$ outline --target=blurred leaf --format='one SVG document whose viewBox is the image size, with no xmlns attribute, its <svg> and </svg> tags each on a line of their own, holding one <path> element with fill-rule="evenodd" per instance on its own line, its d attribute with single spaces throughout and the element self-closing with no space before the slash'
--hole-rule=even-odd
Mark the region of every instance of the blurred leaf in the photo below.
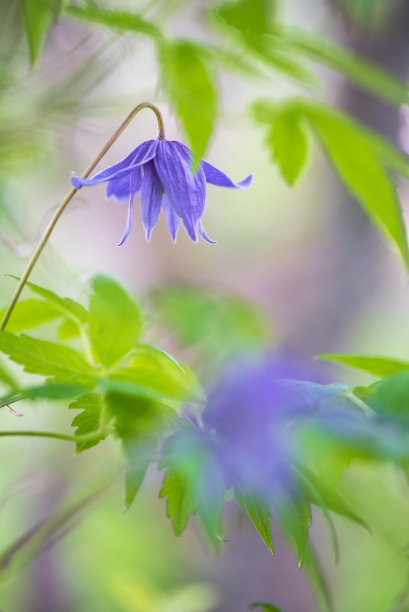
<svg viewBox="0 0 409 612">
<path fill-rule="evenodd" d="M 316 593 L 319 597 L 321 605 L 321 609 L 326 612 L 333 612 L 334 608 L 332 602 L 330 592 L 321 567 L 319 563 L 316 555 L 311 545 L 308 545 L 306 549 L 304 564 L 304 568 Z"/>
<path fill-rule="evenodd" d="M 110 366 L 134 348 L 141 335 L 143 326 L 141 309 L 117 281 L 101 275 L 94 278 L 92 284 L 93 291 L 90 301 L 90 339 L 96 358 L 105 366 Z"/>
<path fill-rule="evenodd" d="M 174 531 L 176 536 L 180 536 L 187 526 L 188 519 L 190 514 L 195 514 L 197 509 L 195 501 L 189 488 L 189 483 L 181 472 L 176 469 L 169 468 L 165 475 L 159 497 L 163 498 L 167 498 L 167 516 L 172 522 Z"/>
<path fill-rule="evenodd" d="M 50 381 L 57 381 L 88 386 L 94 384 L 95 371 L 82 357 L 78 352 L 69 347 L 42 340 L 24 335 L 14 335 L 5 331 L 0 331 L 0 350 L 9 356 L 12 361 L 24 366 L 24 371 L 35 374 L 39 374 L 50 377 Z"/>
<path fill-rule="evenodd" d="M 301 29 L 285 27 L 277 28 L 271 41 L 272 46 L 277 43 L 281 48 L 297 54 L 304 58 L 309 58 L 339 72 L 362 87 L 374 93 L 381 98 L 398 105 L 409 103 L 409 95 L 407 85 L 389 73 L 340 47 L 332 44 L 325 39 L 309 34 Z"/>
<path fill-rule="evenodd" d="M 114 29 L 129 31 L 145 34 L 155 38 L 161 36 L 160 30 L 151 22 L 146 20 L 136 13 L 117 10 L 107 10 L 100 7 L 93 3 L 92 5 L 84 6 L 79 6 L 69 5 L 64 9 L 64 13 L 69 16 L 91 23 L 108 27 Z"/>
<path fill-rule="evenodd" d="M 290 186 L 294 185 L 307 162 L 309 150 L 309 140 L 301 117 L 290 110 L 284 109 L 282 113 L 278 113 L 267 136 L 267 144 L 270 149 L 271 146 L 273 160 L 277 163 L 284 179 Z"/>
<path fill-rule="evenodd" d="M 59 4 L 54 0 L 20 0 L 22 9 L 23 21 L 29 50 L 31 66 L 35 66 L 41 54 L 47 34 L 51 26 Z"/>
<path fill-rule="evenodd" d="M 217 90 L 212 71 L 209 67 L 210 54 L 205 48 L 194 42 L 186 40 L 163 41 L 160 47 L 160 61 L 163 87 L 168 96 L 177 116 L 180 120 L 193 153 L 195 166 L 204 153 L 213 130 L 217 112 Z"/>
<path fill-rule="evenodd" d="M 307 499 L 300 496 L 299 498 L 287 498 L 284 502 L 284 498 L 274 505 L 275 510 L 277 514 L 282 528 L 284 532 L 294 544 L 298 554 L 298 559 L 299 567 L 303 567 L 307 553 L 307 549 L 308 535 L 312 520 L 310 503 Z"/>
<path fill-rule="evenodd" d="M 278 111 L 289 110 L 308 120 L 320 139 L 338 175 L 349 191 L 361 204 L 371 218 L 388 239 L 396 244 L 400 251 L 407 267 L 409 267 L 409 254 L 406 230 L 404 225 L 400 203 L 392 180 L 385 165 L 385 150 L 389 151 L 390 145 L 381 146 L 382 139 L 343 113 L 318 103 L 304 99 L 294 99 L 278 105 L 264 102 L 256 103 L 254 111 L 256 120 L 273 126 Z"/>
<path fill-rule="evenodd" d="M 214 12 L 228 25 L 242 32 L 249 32 L 259 35 L 272 31 L 273 26 L 276 13 L 276 0 L 229 0 L 218 5 L 214 8 Z"/>
<path fill-rule="evenodd" d="M 366 403 L 376 412 L 382 415 L 398 419 L 402 426 L 407 429 L 409 428 L 409 372 L 402 372 L 383 380 L 371 388 L 371 392 L 366 398 Z"/>
<path fill-rule="evenodd" d="M 8 325 L 8 332 L 15 333 L 29 329 L 33 329 L 43 324 L 59 318 L 62 314 L 60 310 L 51 304 L 32 298 L 17 303 L 14 309 Z M 5 310 L 0 313 L 1 318 L 4 316 Z"/>
<path fill-rule="evenodd" d="M 355 355 L 327 354 L 316 355 L 318 359 L 329 361 L 367 372 L 378 377 L 386 377 L 409 369 L 409 362 L 383 357 Z"/>
<path fill-rule="evenodd" d="M 70 404 L 68 408 L 83 411 L 75 416 L 72 422 L 72 426 L 76 427 L 75 436 L 80 436 L 97 433 L 101 431 L 100 424 L 103 401 L 101 394 L 93 393 L 88 393 L 83 395 Z M 80 440 L 76 442 L 76 452 L 78 453 L 97 445 L 107 436 L 102 433 L 94 438 L 89 440 Z"/>
<path fill-rule="evenodd" d="M 134 501 L 137 494 L 143 482 L 147 470 L 157 448 L 157 440 L 154 438 L 148 438 L 142 441 L 124 438 L 123 441 L 123 447 L 126 459 L 125 484 L 125 510 L 129 509 Z"/>
<path fill-rule="evenodd" d="M 114 381 L 127 382 L 145 387 L 172 399 L 179 401 L 204 401 L 205 397 L 203 390 L 196 378 L 189 368 L 178 363 L 164 352 L 148 345 L 139 344 L 132 353 L 128 363 L 111 374 L 110 379 Z"/>
<path fill-rule="evenodd" d="M 19 387 L 19 384 L 17 379 L 14 375 L 10 370 L 8 366 L 4 361 L 2 357 L 0 359 L 0 382 L 10 389 L 15 389 Z"/>
<path fill-rule="evenodd" d="M 395 11 L 399 6 L 401 0 L 390 0 L 386 2 L 383 0 L 337 0 L 337 3 L 345 9 L 350 17 L 359 25 L 365 29 L 380 29 L 384 26 L 388 25 L 388 23 Z"/>
<path fill-rule="evenodd" d="M 323 506 L 328 510 L 345 517 L 355 522 L 369 531 L 369 527 L 367 525 L 348 505 L 337 491 L 336 486 L 330 486 L 321 479 L 316 476 L 302 465 L 301 470 L 303 476 L 308 482 L 308 483 L 317 494 L 315 499 L 310 499 L 311 502 L 319 506 Z"/>
<path fill-rule="evenodd" d="M 254 602 L 249 605 L 249 609 L 255 609 L 259 608 L 264 612 L 284 612 L 282 609 L 270 604 L 263 602 Z"/>
<path fill-rule="evenodd" d="M 167 326 L 176 336 L 180 344 L 185 347 L 197 346 L 208 368 L 218 369 L 220 362 L 228 359 L 239 351 L 263 348 L 271 346 L 272 330 L 272 325 L 267 316 L 260 307 L 240 297 L 205 288 L 176 286 L 169 286 L 155 291 L 152 295 L 154 304 Z"/>
<path fill-rule="evenodd" d="M 236 497 L 241 507 L 245 506 L 248 516 L 269 550 L 274 554 L 274 547 L 271 534 L 271 526 L 270 521 L 272 517 L 271 511 L 260 502 L 247 496 L 245 497 L 240 495 L 238 496 L 236 491 Z"/>
</svg>

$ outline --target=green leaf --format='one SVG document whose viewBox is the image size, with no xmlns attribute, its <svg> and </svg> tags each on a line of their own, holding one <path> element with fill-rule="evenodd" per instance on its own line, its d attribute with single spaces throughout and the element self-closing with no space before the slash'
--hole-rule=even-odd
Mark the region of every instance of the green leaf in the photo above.
<svg viewBox="0 0 409 612">
<path fill-rule="evenodd" d="M 250 32 L 259 35 L 272 31 L 273 26 L 276 13 L 276 0 L 237 0 L 233 1 L 229 0 L 215 7 L 214 12 L 228 25 L 244 33 Z"/>
<path fill-rule="evenodd" d="M 53 22 L 57 5 L 53 0 L 20 0 L 24 27 L 28 44 L 31 65 L 34 66 L 37 62 L 42 52 L 47 34 Z"/>
<path fill-rule="evenodd" d="M 94 278 L 92 283 L 93 291 L 90 302 L 90 338 L 95 356 L 104 366 L 110 366 L 134 348 L 141 335 L 143 327 L 141 309 L 117 281 L 101 275 Z"/>
<path fill-rule="evenodd" d="M 221 362 L 225 362 L 235 354 L 244 350 L 261 349 L 271 345 L 273 333 L 272 325 L 266 313 L 257 305 L 238 296 L 207 288 L 176 286 L 169 286 L 155 291 L 152 296 L 155 305 L 164 323 L 176 337 L 179 343 L 184 347 L 196 347 L 208 368 L 214 370 L 219 368 Z"/>
<path fill-rule="evenodd" d="M 50 381 L 57 381 L 88 386 L 94 384 L 95 371 L 82 357 L 78 352 L 69 347 L 42 340 L 24 335 L 14 335 L 5 331 L 0 331 L 0 350 L 10 357 L 12 361 L 24 366 L 24 371 L 35 374 L 39 374 L 50 377 Z"/>
<path fill-rule="evenodd" d="M 309 58 L 342 74 L 362 87 L 374 93 L 385 100 L 398 105 L 409 103 L 408 87 L 404 82 L 397 79 L 391 74 L 338 46 L 334 45 L 325 39 L 309 34 L 302 30 L 295 28 L 282 27 L 277 29 L 272 39 L 272 46 L 277 42 L 282 48 L 299 55 L 303 58 Z"/>
<path fill-rule="evenodd" d="M 8 331 L 14 333 L 29 329 L 33 329 L 41 325 L 61 317 L 61 311 L 53 305 L 43 301 L 32 298 L 17 303 L 14 309 L 8 325 Z M 0 316 L 3 318 L 5 311 L 1 311 Z"/>
<path fill-rule="evenodd" d="M 196 503 L 191 494 L 188 483 L 182 474 L 176 470 L 168 469 L 165 475 L 159 496 L 162 498 L 167 498 L 167 517 L 171 519 L 175 535 L 177 536 L 181 535 L 187 526 L 189 515 L 196 513 L 197 507 Z"/>
<path fill-rule="evenodd" d="M 114 29 L 125 31 L 131 31 L 137 33 L 141 33 L 156 38 L 161 36 L 160 30 L 151 22 L 146 20 L 136 13 L 117 10 L 106 10 L 94 4 L 87 6 L 71 6 L 66 7 L 64 13 L 69 16 L 77 19 L 91 23 L 108 27 Z"/>
<path fill-rule="evenodd" d="M 126 459 L 125 480 L 125 509 L 128 510 L 132 505 L 145 477 L 146 472 L 151 462 L 157 447 L 157 440 L 154 438 L 146 438 L 145 440 L 123 439 L 122 443 Z"/>
<path fill-rule="evenodd" d="M 66 342 L 66 341 L 76 337 L 80 334 L 80 329 L 78 325 L 74 319 L 65 318 L 61 323 L 58 329 L 58 339 L 62 342 Z"/>
<path fill-rule="evenodd" d="M 307 553 L 307 546 L 309 529 L 311 525 L 311 511 L 310 502 L 304 497 L 289 497 L 285 500 L 281 499 L 279 503 L 273 504 L 282 528 L 284 532 L 292 541 L 298 553 L 299 568 L 303 566 Z"/>
<path fill-rule="evenodd" d="M 285 102 L 284 107 L 306 119 L 314 129 L 340 178 L 348 190 L 359 202 L 386 237 L 399 248 L 406 265 L 409 269 L 409 253 L 406 230 L 404 225 L 401 207 L 393 182 L 389 174 L 386 162 L 392 162 L 391 147 L 379 137 L 343 113 L 312 101 L 300 98 Z M 255 116 L 257 120 L 272 125 L 277 118 L 277 105 L 262 102 L 255 105 Z M 283 104 L 280 104 L 278 110 L 283 110 Z"/>
<path fill-rule="evenodd" d="M 318 359 L 334 362 L 345 366 L 364 371 L 379 377 L 386 377 L 409 369 L 409 362 L 385 357 L 354 355 L 330 354 L 322 354 L 317 356 Z"/>
<path fill-rule="evenodd" d="M 95 434 L 94 438 L 87 440 L 78 440 L 76 443 L 76 452 L 78 453 L 97 445 L 107 436 L 100 432 L 100 424 L 103 401 L 101 394 L 93 393 L 87 393 L 77 399 L 68 406 L 71 409 L 83 411 L 74 417 L 71 425 L 76 428 L 75 432 L 75 436 L 84 436 L 90 434 Z"/>
<path fill-rule="evenodd" d="M 355 522 L 369 531 L 369 527 L 348 505 L 342 498 L 334 486 L 330 486 L 323 481 L 306 468 L 302 467 L 302 473 L 312 490 L 317 493 L 314 499 L 310 496 L 310 501 L 316 505 L 323 507 L 335 513 L 345 517 Z"/>
<path fill-rule="evenodd" d="M 208 66 L 209 53 L 205 48 L 194 42 L 186 40 L 163 41 L 160 47 L 160 61 L 163 87 L 182 125 L 188 141 L 194 153 L 194 165 L 196 166 L 203 155 L 213 130 L 217 112 L 217 90 L 212 71 Z"/>
<path fill-rule="evenodd" d="M 263 602 L 254 602 L 249 605 L 249 609 L 255 609 L 259 608 L 264 612 L 284 612 L 282 609 L 275 606 L 274 605 Z"/>
<path fill-rule="evenodd" d="M 33 293 L 42 297 L 45 301 L 59 309 L 61 313 L 75 319 L 80 323 L 86 323 L 88 320 L 88 313 L 84 306 L 70 298 L 62 297 L 50 290 L 39 286 L 30 282 L 25 283 Z M 9 275 L 16 280 L 20 280 L 20 278 L 12 275 Z"/>
<path fill-rule="evenodd" d="M 402 372 L 383 380 L 371 387 L 371 392 L 366 398 L 366 403 L 376 412 L 383 415 L 397 419 L 405 428 L 409 428 L 409 372 Z"/>
<path fill-rule="evenodd" d="M 272 517 L 271 510 L 260 502 L 247 496 L 245 497 L 240 496 L 238 497 L 236 492 L 236 497 L 241 507 L 245 505 L 248 516 L 269 550 L 274 554 L 274 547 L 271 534 L 271 526 L 270 521 Z"/>
<path fill-rule="evenodd" d="M 146 388 L 169 398 L 179 401 L 196 401 L 203 402 L 205 398 L 203 390 L 194 375 L 188 367 L 180 364 L 164 352 L 149 345 L 139 344 L 131 354 L 129 361 L 124 367 L 114 371 L 110 376 L 111 381 L 127 382 Z"/>
<path fill-rule="evenodd" d="M 267 137 L 267 144 L 272 150 L 273 159 L 277 164 L 285 181 L 291 186 L 295 184 L 308 160 L 309 146 L 309 142 L 308 135 L 303 124 L 303 118 L 290 110 L 285 110 L 277 114 Z"/>
</svg>

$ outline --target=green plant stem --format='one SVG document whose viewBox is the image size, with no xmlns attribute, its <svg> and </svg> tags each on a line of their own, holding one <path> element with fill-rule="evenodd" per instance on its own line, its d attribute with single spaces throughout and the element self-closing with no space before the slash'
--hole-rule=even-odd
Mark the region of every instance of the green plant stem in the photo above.
<svg viewBox="0 0 409 612">
<path fill-rule="evenodd" d="M 4 330 L 25 285 L 42 252 L 50 237 L 55 226 L 63 212 L 78 190 L 73 187 L 68 193 L 57 208 L 30 260 L 22 276 L 10 303 L 4 315 L 0 325 L 0 330 Z M 81 176 L 81 178 L 87 178 L 132 120 L 138 112 L 144 108 L 149 108 L 155 113 L 158 123 L 158 139 L 165 140 L 165 133 L 163 119 L 159 109 L 151 103 L 144 102 L 137 105 L 129 114 Z"/>
<path fill-rule="evenodd" d="M 8 430 L 10 431 L 0 431 L 0 436 L 3 437 L 39 437 L 52 438 L 66 441 L 75 442 L 85 442 L 93 439 L 100 436 L 99 430 L 91 434 L 79 436 L 74 436 L 63 434 L 51 432 L 47 432 L 31 430 Z"/>
</svg>

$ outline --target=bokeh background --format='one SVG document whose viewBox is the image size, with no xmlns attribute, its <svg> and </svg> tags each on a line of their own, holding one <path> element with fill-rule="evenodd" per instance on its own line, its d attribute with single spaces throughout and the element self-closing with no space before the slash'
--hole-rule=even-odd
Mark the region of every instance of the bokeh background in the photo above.
<svg viewBox="0 0 409 612">
<path fill-rule="evenodd" d="M 247 79 L 220 71 L 221 113 L 205 158 L 238 181 L 254 171 L 255 179 L 247 193 L 209 187 L 205 219 L 206 231 L 218 244 L 192 243 L 181 229 L 176 246 L 171 242 L 162 217 L 147 245 L 136 205 L 132 232 L 124 247 L 117 247 L 126 219 L 126 207 L 104 198 L 104 185 L 82 191 L 69 206 L 35 272 L 34 280 L 63 294 L 83 299 L 87 280 L 97 272 L 112 274 L 149 304 L 149 293 L 164 285 L 179 284 L 213 288 L 238 295 L 257 304 L 274 329 L 271 342 L 277 350 L 290 353 L 314 367 L 314 355 L 329 352 L 388 355 L 409 358 L 408 286 L 399 260 L 339 182 L 319 148 L 314 146 L 312 164 L 295 189 L 287 188 L 272 163 L 260 130 L 252 121 L 247 106 L 254 97 L 284 98 L 300 90 L 291 80 L 279 75 Z M 272 557 L 242 512 L 231 502 L 225 516 L 226 541 L 219 556 L 213 555 L 193 520 L 185 534 L 176 539 L 165 515 L 165 502 L 157 494 L 161 476 L 152 468 L 133 507 L 124 515 L 121 485 L 116 481 L 88 507 L 73 513 L 55 538 L 52 534 L 28 564 L 24 556 L 0 584 L 0 608 L 6 612 L 112 612 L 244 612 L 252 600 L 272 601 L 288 612 L 312 612 L 318 609 L 314 594 L 290 550 L 277 532 L 272 535 L 278 551 Z M 30 71 L 14 2 L 1 0 L 0 49 L 0 211 L 1 297 L 4 308 L 15 284 L 5 273 L 19 274 L 51 212 L 69 188 L 70 174 L 82 172 L 135 103 L 149 99 L 162 109 L 169 139 L 184 139 L 158 84 L 158 69 L 152 44 L 133 34 L 121 35 L 63 18 L 51 29 L 41 63 Z M 346 496 L 374 528 L 371 534 L 342 518 L 334 518 L 339 535 L 341 560 L 335 565 L 321 517 L 314 515 L 312 537 L 334 597 L 335 611 L 366 612 L 405 610 L 404 594 L 409 580 L 409 567 L 395 551 L 409 544 L 409 489 L 403 477 L 387 466 L 376 469 L 357 463 L 340 484 Z M 0 448 L 1 548 L 6 549 L 31 527 L 62 508 L 98 479 L 108 482 L 121 460 L 115 441 L 78 456 L 63 442 L 17 438 L 2 441 Z M 315 0 L 287 0 L 281 8 L 286 22 L 329 37 L 406 79 L 409 73 L 409 2 L 390 0 L 387 11 L 375 0 L 369 12 L 357 15 L 352 3 Z M 344 109 L 409 152 L 409 115 L 363 92 L 324 69 L 320 98 Z M 163 19 L 167 10 L 166 28 L 174 35 L 209 38 L 203 15 L 209 3 L 191 0 L 173 14 L 166 2 L 110 1 L 107 6 L 142 10 Z M 141 112 L 108 154 L 102 165 L 114 163 L 143 141 L 156 136 L 154 114 Z M 69 428 L 70 415 L 54 406 L 27 403 L 21 406 L 25 428 Z M 150 337 L 185 361 L 195 357 L 183 352 L 152 315 Z M 326 365 L 326 379 L 349 384 L 367 384 L 371 377 Z M 1 428 L 15 428 L 16 416 L 1 411 Z M 404 207 L 409 196 L 408 185 L 398 185 Z"/>
</svg>

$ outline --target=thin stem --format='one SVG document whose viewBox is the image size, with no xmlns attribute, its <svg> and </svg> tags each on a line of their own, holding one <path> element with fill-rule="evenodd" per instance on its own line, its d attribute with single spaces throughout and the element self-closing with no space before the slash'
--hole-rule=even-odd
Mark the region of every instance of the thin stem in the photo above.
<svg viewBox="0 0 409 612">
<path fill-rule="evenodd" d="M 50 438 L 73 442 L 85 442 L 96 438 L 102 435 L 100 431 L 93 432 L 89 434 L 74 436 L 59 433 L 49 432 L 30 430 L 21 431 L 17 430 L 7 430 L 5 431 L 0 431 L 0 437 L 17 437 L 21 436 L 24 437 L 39 437 Z"/>
<path fill-rule="evenodd" d="M 25 285 L 35 265 L 50 237 L 55 226 L 68 204 L 79 190 L 73 187 L 68 193 L 57 208 L 46 229 L 26 268 L 0 324 L 0 330 L 4 330 Z M 81 178 L 87 178 L 132 120 L 138 112 L 144 108 L 149 108 L 155 113 L 158 123 L 158 137 L 161 141 L 165 139 L 165 133 L 163 119 L 159 109 L 151 103 L 143 102 L 135 107 L 129 114 L 81 176 Z"/>
</svg>

